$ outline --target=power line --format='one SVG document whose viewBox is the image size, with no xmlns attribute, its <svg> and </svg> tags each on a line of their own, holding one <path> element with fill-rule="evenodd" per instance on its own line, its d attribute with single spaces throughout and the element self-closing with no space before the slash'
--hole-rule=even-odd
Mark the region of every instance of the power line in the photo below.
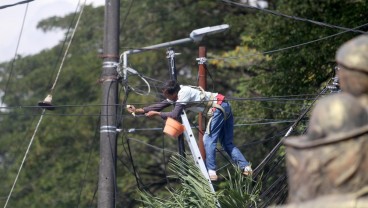
<svg viewBox="0 0 368 208">
<path fill-rule="evenodd" d="M 28 3 L 33 1 L 35 0 L 23 0 L 25 1 L 16 2 L 18 3 L 11 4 L 0 6 L 0 9 L 2 9 L 14 6 L 23 4 Z"/>
<path fill-rule="evenodd" d="M 337 36 L 341 35 L 350 31 L 344 31 L 342 32 L 341 32 L 328 36 L 313 40 L 298 44 L 282 48 L 270 50 L 268 51 L 255 53 L 244 56 L 235 57 L 217 58 L 219 57 L 208 58 L 208 60 L 219 60 L 236 59 L 246 58 L 248 57 L 260 55 L 265 55 L 284 51 L 295 48 L 307 45 L 314 43 L 331 38 Z M 367 22 L 366 24 L 364 24 L 354 28 L 355 29 L 367 26 L 368 24 Z"/>
<path fill-rule="evenodd" d="M 60 49 L 58 56 L 57 56 L 58 58 L 53 67 L 55 69 L 57 68 L 57 65 L 62 56 L 63 51 L 67 42 L 69 36 L 68 35 L 72 29 L 74 21 L 75 21 L 78 11 L 79 5 L 81 4 L 81 0 L 79 0 L 74 12 L 73 17 L 70 22 L 67 32 L 66 31 L 62 46 Z M 51 82 L 52 82 L 52 78 L 54 74 L 55 71 L 54 69 L 50 75 L 49 82 L 47 86 L 50 86 Z"/>
<path fill-rule="evenodd" d="M 270 102 L 275 101 L 304 101 L 313 100 L 313 96 L 317 96 L 313 94 L 302 94 L 298 95 L 279 96 L 263 97 L 254 97 L 250 98 L 232 97 L 225 98 L 229 101 L 234 101 L 238 102 L 247 101 Z M 34 105 L 19 105 L 17 106 L 6 106 L 0 107 L 0 113 L 2 109 L 3 110 L 9 110 L 13 109 L 17 110 L 24 109 L 40 108 L 40 106 Z M 56 109 L 57 108 L 64 108 L 95 107 L 100 107 L 103 105 L 101 104 L 84 104 L 80 105 L 76 104 L 77 105 L 54 105 Z M 157 103 L 158 102 L 142 103 L 135 102 L 130 104 L 139 105 L 149 105 Z M 112 105 L 107 105 L 110 106 L 120 106 L 120 104 L 110 104 Z"/>
<path fill-rule="evenodd" d="M 63 57 L 58 71 L 54 82 L 50 90 L 51 91 L 50 93 L 51 95 L 56 85 L 60 75 L 65 59 L 68 53 L 69 49 L 74 37 L 76 31 L 79 25 L 80 20 L 85 7 L 86 0 L 85 1 L 83 5 L 81 5 L 81 6 L 79 15 L 76 23 L 71 36 L 68 44 Z"/>
<path fill-rule="evenodd" d="M 28 3 L 27 3 L 24 15 L 23 17 L 22 24 L 19 36 L 18 37 L 17 44 L 15 52 L 14 57 L 11 62 L 10 66 L 10 70 L 8 78 L 6 82 L 5 89 L 3 91 L 4 94 L 1 100 L 1 102 L 0 106 L 2 106 L 5 100 L 7 94 L 8 86 L 9 88 L 9 83 L 13 73 L 14 65 L 17 55 L 20 43 L 21 38 L 22 36 L 25 23 L 26 18 L 28 11 Z"/>
<path fill-rule="evenodd" d="M 19 168 L 17 174 L 10 191 L 5 204 L 4 207 L 5 208 L 6 208 L 7 205 L 11 196 L 18 179 L 19 176 L 25 161 L 28 154 L 31 146 L 33 142 L 35 136 L 38 130 L 40 124 L 43 118 L 43 116 L 45 111 L 44 109 L 37 124 L 35 129 L 28 146 L 23 158 L 23 159 Z"/>
<path fill-rule="evenodd" d="M 364 34 L 366 33 L 365 31 L 348 28 L 340 26 L 338 26 L 322 22 L 312 20 L 304 18 L 294 16 L 290 16 L 282 13 L 266 9 L 255 7 L 248 5 L 231 1 L 229 0 L 221 0 L 224 2 L 241 7 L 259 10 L 265 12 L 275 15 L 300 21 L 307 22 L 321 26 L 337 29 L 344 30 L 344 31 L 360 33 Z"/>
</svg>

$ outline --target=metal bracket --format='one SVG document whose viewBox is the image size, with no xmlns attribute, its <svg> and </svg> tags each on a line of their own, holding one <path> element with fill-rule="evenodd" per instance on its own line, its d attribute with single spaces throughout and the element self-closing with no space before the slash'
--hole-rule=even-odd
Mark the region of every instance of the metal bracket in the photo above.
<svg viewBox="0 0 368 208">
<path fill-rule="evenodd" d="M 117 131 L 117 130 L 116 126 L 101 126 L 100 129 L 100 133 L 116 133 Z"/>
<path fill-rule="evenodd" d="M 200 57 L 195 59 L 199 62 L 197 63 L 201 65 L 202 64 L 206 64 L 207 62 L 207 58 L 205 57 Z"/>
<path fill-rule="evenodd" d="M 106 61 L 102 63 L 104 69 L 105 68 L 114 68 L 118 67 L 119 63 L 118 62 Z"/>
</svg>

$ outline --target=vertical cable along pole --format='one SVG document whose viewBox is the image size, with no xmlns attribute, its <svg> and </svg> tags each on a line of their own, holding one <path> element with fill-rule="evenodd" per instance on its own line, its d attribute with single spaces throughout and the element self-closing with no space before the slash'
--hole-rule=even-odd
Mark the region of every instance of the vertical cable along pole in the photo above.
<svg viewBox="0 0 368 208">
<path fill-rule="evenodd" d="M 175 53 L 173 49 L 171 48 L 170 47 L 167 51 L 167 55 L 169 68 L 170 78 L 172 80 L 177 80 L 177 74 L 175 62 Z M 183 134 L 179 135 L 179 136 L 177 140 L 178 142 L 178 151 L 181 156 L 185 157 L 185 152 L 184 139 L 184 135 Z M 182 118 L 178 118 L 180 122 L 182 122 L 181 119 Z"/>
<path fill-rule="evenodd" d="M 199 67 L 198 78 L 198 85 L 204 89 L 205 90 L 206 90 L 207 84 L 207 80 L 206 61 L 206 47 L 202 46 L 200 46 L 199 49 L 199 56 L 198 60 L 197 58 Z M 204 146 L 203 135 L 204 137 L 204 130 L 203 126 L 206 126 L 206 120 L 203 116 L 202 113 L 199 113 L 198 118 L 199 133 L 198 138 L 198 144 L 201 155 L 204 161 L 206 158 Z"/>
</svg>

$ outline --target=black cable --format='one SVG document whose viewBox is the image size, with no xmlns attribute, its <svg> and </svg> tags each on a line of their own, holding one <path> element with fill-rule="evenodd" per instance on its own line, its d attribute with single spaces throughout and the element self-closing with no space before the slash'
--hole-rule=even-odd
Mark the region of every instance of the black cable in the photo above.
<svg viewBox="0 0 368 208">
<path fill-rule="evenodd" d="M 135 167 L 134 161 L 132 156 L 129 139 L 128 138 L 127 142 L 129 154 L 130 161 L 132 165 L 133 170 L 136 181 L 137 186 L 139 190 L 143 191 L 140 184 L 141 184 L 141 181 L 138 173 Z"/>
<path fill-rule="evenodd" d="M 92 199 L 91 199 L 88 207 L 92 207 L 93 201 L 95 200 L 97 191 L 98 191 L 98 183 L 100 182 L 97 181 L 94 192 Z"/>
<path fill-rule="evenodd" d="M 108 138 L 111 155 L 110 156 L 113 162 L 112 164 L 113 172 L 112 170 L 113 176 L 114 194 L 116 198 L 117 195 L 117 190 L 116 171 L 116 167 L 115 167 L 117 155 L 113 154 L 115 153 L 114 144 L 111 143 L 111 140 L 109 135 Z M 107 94 L 110 94 L 113 89 L 112 89 L 114 82 L 109 82 L 108 91 L 107 89 Z M 114 124 L 106 123 L 107 126 L 115 126 L 116 128 L 117 122 L 116 120 Z M 117 136 L 116 132 L 110 137 L 114 137 L 115 138 L 114 142 L 116 142 Z M 106 114 L 108 114 L 104 116 L 110 116 L 109 114 L 109 110 L 110 109 L 106 108 Z M 106 101 L 107 105 L 105 106 L 109 106 L 109 100 L 107 97 Z M 108 135 L 112 133 L 111 132 L 107 132 Z M 107 123 L 109 120 L 110 119 L 106 119 Z"/>
<path fill-rule="evenodd" d="M 259 10 L 264 12 L 269 13 L 274 15 L 288 18 L 300 21 L 312 23 L 321 26 L 348 31 L 352 32 L 365 34 L 366 32 L 364 31 L 348 28 L 334 25 L 326 23 L 321 22 L 299 17 L 286 15 L 279 12 L 274 11 L 261 8 L 255 7 L 248 5 L 231 1 L 229 0 L 221 0 L 224 2 L 241 7 Z"/>
<path fill-rule="evenodd" d="M 285 135 L 271 151 L 264 159 L 254 170 L 253 178 L 254 177 L 256 177 L 260 172 L 263 168 L 264 166 L 276 152 L 280 147 L 282 144 L 284 140 L 288 135 Z M 287 134 L 294 129 L 299 122 L 306 114 L 311 109 L 313 105 L 312 104 L 317 101 L 317 100 L 321 94 L 325 93 L 326 90 L 327 92 L 327 87 L 325 87 L 318 96 L 317 96 L 309 107 L 303 110 L 303 111 L 299 117 L 290 127 L 289 132 L 287 132 Z"/>
<path fill-rule="evenodd" d="M 264 193 L 263 193 L 261 198 L 263 199 L 261 204 L 260 207 L 268 207 L 271 203 L 271 202 L 274 198 L 278 196 L 281 191 L 285 191 L 284 190 L 287 186 L 287 181 L 286 183 L 287 178 L 286 174 L 284 174 L 278 178 L 271 186 L 269 190 L 268 188 L 268 192 Z M 279 189 L 279 190 L 271 195 L 271 196 L 269 195 L 270 191 L 279 186 L 281 184 L 283 187 Z"/>
<path fill-rule="evenodd" d="M 269 171 L 265 172 L 263 170 L 262 176 L 267 182 L 269 178 L 267 177 L 274 175 L 274 174 L 280 166 L 284 163 L 285 159 L 285 155 L 281 155 L 283 156 L 279 156 L 274 159 L 272 165 L 269 165 L 268 170 Z M 268 164 L 270 164 L 269 162 Z"/>
<path fill-rule="evenodd" d="M 25 1 L 16 2 L 18 3 L 11 4 L 0 6 L 0 9 L 2 9 L 14 6 L 23 4 L 28 3 L 33 1 L 35 0 L 23 0 Z"/>
<path fill-rule="evenodd" d="M 168 185 L 168 189 L 172 191 L 174 190 L 171 186 L 170 180 L 169 180 L 167 172 L 166 157 L 165 150 L 164 152 L 165 148 L 165 142 L 164 135 L 162 135 L 162 146 L 163 150 L 162 152 L 163 156 L 164 168 L 164 173 L 166 177 L 165 177 L 167 185 Z"/>
<path fill-rule="evenodd" d="M 127 142 L 128 148 L 125 147 L 124 142 L 124 138 L 126 138 L 126 136 L 125 131 L 122 137 L 122 144 L 123 150 L 127 155 L 129 159 L 133 169 L 131 172 L 135 178 L 137 186 L 141 191 L 140 183 L 141 184 L 143 183 L 140 179 L 135 167 L 133 158 L 131 152 L 129 140 L 131 139 L 127 138 Z M 124 90 L 122 89 L 126 89 L 125 92 L 123 100 L 121 105 L 119 105 L 121 109 L 120 113 L 118 116 L 118 122 L 117 126 L 119 127 L 123 127 L 123 115 L 125 108 L 125 107 L 127 104 L 128 97 L 131 90 L 127 82 L 122 80 L 121 85 L 122 83 L 122 86 L 119 94 Z M 123 160 L 123 153 L 121 160 L 119 157 L 119 161 L 130 171 L 129 167 L 128 166 Z"/>
<path fill-rule="evenodd" d="M 87 164 L 84 173 L 83 179 L 81 181 L 80 189 L 78 197 L 77 206 L 78 207 L 79 207 L 81 199 L 82 192 L 85 184 L 86 182 L 86 177 L 88 169 L 91 159 L 91 157 L 94 145 L 95 145 L 99 134 L 98 128 L 95 128 L 95 132 L 94 139 L 93 138 L 92 142 L 88 148 L 89 152 L 88 158 L 87 160 Z M 97 125 L 98 127 L 99 121 L 100 123 L 99 118 L 96 123 L 96 127 Z"/>
<path fill-rule="evenodd" d="M 249 54 L 245 56 L 233 57 L 222 58 L 218 58 L 214 57 L 215 58 L 210 58 L 207 60 L 219 60 L 238 59 L 242 59 L 253 56 L 262 55 L 273 54 L 271 53 L 282 52 L 291 49 L 303 46 L 317 42 L 331 38 L 345 33 L 348 31 L 344 31 L 342 32 L 341 32 L 328 36 L 313 40 L 298 44 L 282 48 L 275 49 L 262 52 L 252 53 L 254 54 Z M 361 25 L 354 28 L 355 29 L 367 26 L 368 24 L 368 23 Z"/>
<path fill-rule="evenodd" d="M 128 8 L 127 14 L 125 16 L 122 22 L 122 24 L 120 28 L 119 34 L 122 34 L 123 29 L 125 25 L 127 18 L 128 17 L 132 7 L 134 0 L 131 0 L 129 5 Z"/>
<path fill-rule="evenodd" d="M 2 106 L 4 102 L 5 104 L 5 100 L 7 93 L 7 91 L 9 86 L 10 80 L 12 76 L 14 67 L 14 64 L 16 60 L 19 47 L 20 43 L 20 40 L 22 36 L 25 23 L 25 21 L 28 9 L 28 4 L 27 4 L 25 12 L 23 17 L 21 29 L 20 33 L 18 37 L 17 44 L 15 52 L 14 57 L 11 62 L 10 65 L 10 70 L 8 78 L 5 85 L 5 89 L 3 91 L 3 95 L 2 97 L 0 106 Z"/>
<path fill-rule="evenodd" d="M 298 98 L 294 98 L 296 97 L 311 96 L 315 96 L 317 95 L 307 94 L 302 94 L 300 95 L 279 96 L 265 97 L 261 97 L 245 98 L 227 97 L 226 99 L 229 101 L 241 102 L 242 101 L 249 101 L 268 102 L 289 101 L 303 101 L 314 100 L 311 98 L 304 98 L 306 99 Z M 115 106 L 120 105 L 122 104 L 111 104 L 107 105 L 95 104 L 86 104 L 78 105 L 74 104 L 76 105 L 54 105 L 56 109 L 57 108 L 61 108 L 82 107 L 94 107 L 111 106 Z M 40 106 L 36 105 L 19 105 L 17 106 L 4 106 L 0 107 L 0 109 L 10 109 L 35 108 L 40 108 Z M 139 105 L 149 105 L 158 103 L 156 102 L 152 102 L 150 103 L 132 103 L 130 104 Z M 196 102 L 192 102 L 190 103 L 194 103 Z"/>
</svg>

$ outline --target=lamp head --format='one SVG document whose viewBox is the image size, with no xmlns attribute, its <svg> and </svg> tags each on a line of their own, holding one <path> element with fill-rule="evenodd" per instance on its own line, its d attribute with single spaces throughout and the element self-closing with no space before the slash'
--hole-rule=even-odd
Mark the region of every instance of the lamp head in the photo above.
<svg viewBox="0 0 368 208">
<path fill-rule="evenodd" d="M 198 42 L 202 40 L 204 36 L 209 35 L 210 35 L 226 31 L 229 27 L 229 25 L 228 24 L 224 24 L 222 25 L 214 26 L 201 28 L 199 29 L 194 30 L 190 33 L 190 37 L 194 42 Z"/>
</svg>

